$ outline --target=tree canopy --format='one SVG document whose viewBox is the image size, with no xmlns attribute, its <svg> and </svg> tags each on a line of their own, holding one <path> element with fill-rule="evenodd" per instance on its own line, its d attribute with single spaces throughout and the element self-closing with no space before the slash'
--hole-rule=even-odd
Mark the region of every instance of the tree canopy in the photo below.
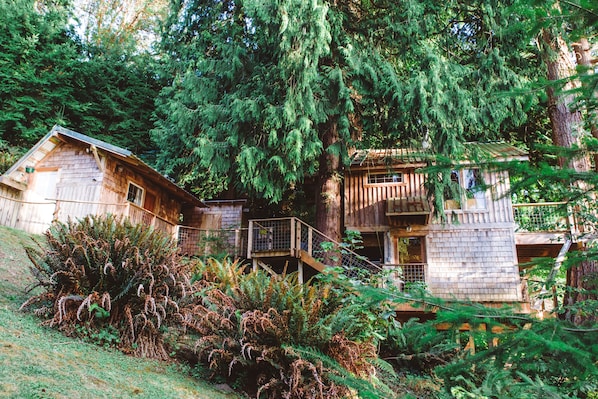
<svg viewBox="0 0 598 399">
<path fill-rule="evenodd" d="M 73 11 L 70 1 L 1 0 L 0 5 L 0 21 L 4 28 L 0 34 L 0 109 L 0 142 L 1 146 L 28 147 L 45 134 L 55 124 L 61 124 L 130 149 L 143 156 L 150 156 L 154 148 L 149 136 L 149 131 L 152 126 L 153 103 L 161 85 L 157 77 L 155 59 L 151 54 L 123 47 L 111 46 L 110 42 L 89 42 L 83 41 L 72 24 Z"/>
<path fill-rule="evenodd" d="M 528 43 L 520 39 L 525 35 L 524 26 L 511 24 L 518 18 L 509 12 L 512 2 L 497 1 L 485 2 L 483 7 L 475 7 L 467 1 L 447 2 L 410 2 L 296 1 L 270 2 L 248 1 L 176 1 L 167 23 L 163 43 L 170 67 L 171 84 L 162 91 L 154 138 L 161 148 L 160 165 L 167 171 L 190 176 L 197 167 L 208 169 L 213 176 L 227 176 L 229 183 L 237 182 L 242 190 L 275 202 L 310 176 L 315 176 L 320 213 L 335 217 L 330 204 L 340 201 L 339 186 L 351 147 L 411 146 L 427 139 L 434 150 L 442 154 L 457 154 L 463 141 L 483 138 L 496 139 L 504 126 L 515 126 L 525 120 L 525 107 L 535 102 L 531 95 L 504 95 L 514 88 L 523 88 L 529 77 Z M 318 226 L 327 233 L 335 228 Z"/>
</svg>

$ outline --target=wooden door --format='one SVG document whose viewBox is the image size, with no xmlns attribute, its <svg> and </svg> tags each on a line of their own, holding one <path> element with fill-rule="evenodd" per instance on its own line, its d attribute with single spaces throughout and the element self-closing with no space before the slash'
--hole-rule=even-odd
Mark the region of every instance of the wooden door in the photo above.
<svg viewBox="0 0 598 399">
<path fill-rule="evenodd" d="M 153 213 L 155 209 L 156 205 L 156 195 L 148 191 L 146 191 L 143 206 L 143 208 Z"/>
</svg>

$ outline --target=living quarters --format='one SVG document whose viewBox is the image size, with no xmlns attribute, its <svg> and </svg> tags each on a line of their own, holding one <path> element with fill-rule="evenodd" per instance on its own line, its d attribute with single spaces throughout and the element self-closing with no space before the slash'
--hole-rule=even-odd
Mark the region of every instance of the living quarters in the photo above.
<svg viewBox="0 0 598 399">
<path fill-rule="evenodd" d="M 423 284 L 436 296 L 447 299 L 468 300 L 487 303 L 516 303 L 524 300 L 519 272 L 515 239 L 515 226 L 509 188 L 509 177 L 506 171 L 491 167 L 490 163 L 526 159 L 525 152 L 504 143 L 470 144 L 466 146 L 469 152 L 491 161 L 485 164 L 464 161 L 449 174 L 455 189 L 444 193 L 443 198 L 445 220 L 434 216 L 425 185 L 427 176 L 422 170 L 431 159 L 424 152 L 406 149 L 356 151 L 344 181 L 344 221 L 346 230 L 360 231 L 364 248 L 359 252 L 384 268 L 395 270 L 402 284 Z"/>
<path fill-rule="evenodd" d="M 143 223 L 174 235 L 179 224 L 201 227 L 203 221 L 202 214 L 209 207 L 204 203 L 149 166 L 129 151 L 56 125 L 52 130 L 33 147 L 0 178 L 0 224 L 34 233 L 43 233 L 53 220 L 63 221 L 83 217 L 90 214 L 104 214 L 109 213 L 129 217 L 131 221 Z"/>
</svg>

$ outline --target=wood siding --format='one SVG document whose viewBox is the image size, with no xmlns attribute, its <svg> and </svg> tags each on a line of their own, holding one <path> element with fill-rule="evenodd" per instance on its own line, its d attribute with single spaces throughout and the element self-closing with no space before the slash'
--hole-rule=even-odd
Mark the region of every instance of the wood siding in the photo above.
<svg viewBox="0 0 598 399">
<path fill-rule="evenodd" d="M 67 143 L 64 143 L 58 146 L 37 164 L 34 178 L 39 174 L 38 170 L 48 170 L 55 169 L 59 171 L 59 177 L 56 188 L 56 206 L 54 218 L 61 221 L 67 221 L 69 217 L 75 219 L 83 217 L 89 214 L 96 214 L 98 210 L 98 204 L 103 177 L 103 173 L 92 154 L 87 152 L 84 148 Z"/>
<path fill-rule="evenodd" d="M 174 225 L 179 224 L 179 216 L 181 213 L 181 204 L 177 201 L 169 196 L 169 193 L 162 190 L 154 183 L 141 174 L 137 173 L 122 162 L 113 158 L 108 158 L 105 163 L 105 172 L 102 189 L 99 202 L 111 204 L 127 204 L 127 193 L 129 182 L 131 182 L 142 188 L 146 194 L 150 193 L 156 198 L 153 202 L 153 209 L 145 209 L 148 211 Z"/>
<path fill-rule="evenodd" d="M 481 302 L 517 302 L 523 299 L 515 246 L 514 232 L 512 228 L 479 228 L 473 229 L 466 226 L 451 226 L 444 228 L 432 229 L 426 237 L 427 258 L 428 268 L 426 282 L 433 295 L 449 300 L 453 298 L 461 300 L 469 300 Z"/>
<path fill-rule="evenodd" d="M 386 215 L 386 200 L 390 198 L 423 197 L 427 195 L 424 188 L 425 174 L 416 173 L 414 169 L 397 170 L 403 173 L 403 183 L 367 184 L 367 176 L 370 170 L 356 169 L 346 175 L 344 194 L 344 224 L 349 228 L 365 231 L 385 231 L 390 229 L 392 225 L 391 220 Z M 470 225 L 500 223 L 513 223 L 511 199 L 508 193 L 509 187 L 508 173 L 503 171 L 496 172 L 483 172 L 484 183 L 490 186 L 486 193 L 486 209 L 472 210 L 447 210 L 446 212 L 449 223 Z M 431 224 L 441 224 L 441 221 L 432 219 Z"/>
<path fill-rule="evenodd" d="M 51 138 L 48 142 L 44 143 L 36 153 L 31 164 L 35 169 L 33 173 L 19 173 L 20 181 L 25 189 L 21 191 L 0 183 L 0 223 L 7 226 L 21 229 L 36 234 L 43 233 L 49 226 L 52 220 L 66 221 L 70 218 L 75 219 L 91 214 L 100 214 L 111 213 L 128 216 L 135 222 L 143 222 L 172 233 L 178 223 L 181 210 L 181 204 L 145 176 L 136 172 L 125 163 L 108 154 L 98 151 L 98 158 L 84 146 Z M 153 196 L 152 209 L 137 207 L 127 201 L 127 193 L 129 181 L 135 183 Z M 43 186 L 44 190 L 36 192 L 36 186 Z M 50 174 L 55 184 L 51 184 L 47 178 Z"/>
<path fill-rule="evenodd" d="M 16 228 L 18 223 L 20 210 L 22 206 L 21 197 L 21 192 L 5 185 L 0 185 L 0 225 Z"/>
<path fill-rule="evenodd" d="M 345 176 L 344 202 L 345 226 L 359 230 L 364 229 L 371 231 L 381 231 L 390 229 L 390 224 L 386 214 L 386 198 L 418 197 L 425 196 L 424 184 L 424 174 L 416 173 L 414 169 L 398 170 L 403 173 L 403 182 L 399 183 L 367 184 L 368 170 L 356 169 Z M 379 171 L 385 169 L 375 169 Z"/>
</svg>

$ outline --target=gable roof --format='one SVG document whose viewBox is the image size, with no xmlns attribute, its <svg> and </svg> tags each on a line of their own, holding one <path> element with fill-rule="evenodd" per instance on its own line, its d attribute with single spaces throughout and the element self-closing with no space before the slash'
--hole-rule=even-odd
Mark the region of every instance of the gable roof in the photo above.
<svg viewBox="0 0 598 399">
<path fill-rule="evenodd" d="M 394 164 L 400 164 L 403 166 L 425 166 L 426 162 L 434 161 L 437 156 L 428 150 L 414 148 L 393 148 L 389 149 L 373 149 L 357 150 L 351 157 L 351 166 L 384 166 Z M 465 158 L 470 160 L 477 159 L 505 162 L 516 160 L 527 161 L 528 157 L 526 152 L 509 144 L 502 142 L 487 143 L 471 142 L 464 143 Z"/>
<path fill-rule="evenodd" d="M 62 142 L 72 142 L 92 148 L 98 149 L 110 154 L 136 171 L 143 175 L 149 180 L 170 192 L 184 204 L 202 207 L 208 207 L 205 203 L 177 185 L 144 162 L 130 151 L 57 125 L 56 125 L 41 139 L 22 157 L 9 169 L 0 178 L 0 183 L 4 183 L 20 189 L 24 189 L 24 187 L 19 187 L 19 177 L 29 165 L 35 165 Z"/>
</svg>

